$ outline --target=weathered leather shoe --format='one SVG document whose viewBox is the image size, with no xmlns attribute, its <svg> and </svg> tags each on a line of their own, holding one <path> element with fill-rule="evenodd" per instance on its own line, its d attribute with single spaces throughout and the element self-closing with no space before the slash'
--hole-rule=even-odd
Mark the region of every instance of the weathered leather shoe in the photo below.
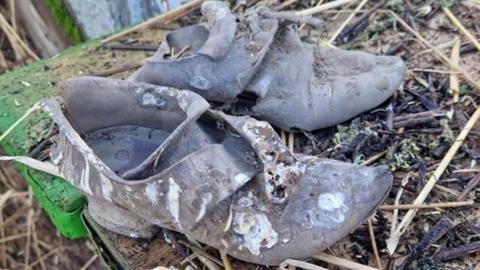
<svg viewBox="0 0 480 270">
<path fill-rule="evenodd" d="M 328 48 L 302 42 L 294 30 L 287 28 L 283 28 L 277 32 L 276 37 L 263 61 L 258 74 L 247 87 L 246 92 L 253 93 L 256 97 L 255 103 L 251 108 L 251 113 L 257 117 L 285 130 L 305 130 L 310 131 L 338 124 L 354 117 L 379 105 L 392 95 L 402 83 L 406 72 L 406 65 L 400 58 L 391 56 L 377 56 L 363 52 Z"/>
<path fill-rule="evenodd" d="M 282 143 L 272 127 L 266 122 L 258 121 L 248 116 L 238 117 L 208 109 L 208 103 L 195 93 L 128 81 L 90 77 L 83 77 L 62 82 L 61 101 L 50 99 L 43 101 L 43 107 L 58 125 L 59 135 L 52 151 L 52 159 L 67 180 L 88 196 L 90 214 L 101 225 L 116 232 L 134 237 L 152 238 L 157 226 L 177 231 L 206 244 L 225 251 L 239 259 L 266 265 L 277 265 L 287 258 L 305 259 L 329 246 L 352 231 L 368 217 L 389 191 L 393 178 L 386 167 L 368 167 L 342 162 L 292 154 Z"/>
<path fill-rule="evenodd" d="M 194 25 L 175 30 L 167 34 L 165 39 L 155 56 L 147 60 L 144 65 L 129 78 L 130 80 L 194 91 L 210 101 L 231 102 L 237 95 L 243 91 L 256 72 L 272 41 L 277 28 L 277 20 L 273 18 L 263 18 L 255 14 L 237 24 L 235 17 L 224 3 L 219 1 L 206 1 L 201 6 L 202 15 L 208 19 L 208 25 Z M 173 51 L 177 53 L 184 50 L 188 50 L 187 56 L 169 60 L 165 59 L 165 55 Z"/>
<path fill-rule="evenodd" d="M 209 101 L 217 101 L 228 103 L 238 101 L 234 106 L 236 114 L 254 116 L 284 130 L 294 131 L 303 130 L 310 131 L 334 125 L 352 118 L 381 104 L 402 84 L 406 71 L 406 65 L 400 58 L 391 56 L 378 56 L 358 51 L 350 51 L 321 47 L 301 41 L 297 30 L 293 30 L 293 23 L 301 19 L 290 14 L 273 12 L 263 9 L 254 12 L 245 20 L 249 23 L 238 26 L 235 22 L 235 18 L 223 3 L 216 1 L 206 1 L 202 6 L 203 15 L 208 18 L 209 28 L 202 25 L 189 26 L 170 32 L 154 57 L 150 60 L 132 76 L 131 80 L 195 91 Z M 173 49 L 178 51 L 188 47 L 192 55 L 175 60 L 165 60 L 165 55 Z"/>
</svg>

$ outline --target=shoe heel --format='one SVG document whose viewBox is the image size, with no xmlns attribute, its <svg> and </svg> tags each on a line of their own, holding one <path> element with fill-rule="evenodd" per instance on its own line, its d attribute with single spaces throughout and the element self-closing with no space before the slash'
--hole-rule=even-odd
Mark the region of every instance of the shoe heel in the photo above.
<svg viewBox="0 0 480 270">
<path fill-rule="evenodd" d="M 149 239 L 153 237 L 158 230 L 156 226 L 144 219 L 135 215 L 129 211 L 113 204 L 90 197 L 88 197 L 88 210 L 92 218 L 101 226 L 116 233 L 135 238 L 140 238 Z"/>
</svg>

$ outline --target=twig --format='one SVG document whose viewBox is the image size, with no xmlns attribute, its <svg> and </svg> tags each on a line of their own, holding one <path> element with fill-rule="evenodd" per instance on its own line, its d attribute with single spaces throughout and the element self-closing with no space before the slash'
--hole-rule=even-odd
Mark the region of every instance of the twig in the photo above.
<svg viewBox="0 0 480 270">
<path fill-rule="evenodd" d="M 341 258 L 330 255 L 325 253 L 322 253 L 318 255 L 314 255 L 313 257 L 319 260 L 338 266 L 343 267 L 354 270 L 377 270 L 379 269 L 375 268 L 357 263 Z"/>
<path fill-rule="evenodd" d="M 441 208 L 451 208 L 458 207 L 471 206 L 475 203 L 472 199 L 468 201 L 447 202 L 441 203 L 422 204 L 420 205 L 411 204 L 399 205 L 382 205 L 378 207 L 378 209 L 383 210 L 392 210 L 397 209 L 401 210 L 412 209 L 420 209 Z"/>
<path fill-rule="evenodd" d="M 458 65 L 454 63 L 437 48 L 433 46 L 415 30 L 411 27 L 393 11 L 388 11 L 405 29 L 411 33 L 425 46 L 431 49 L 435 56 L 436 56 L 448 64 L 449 64 L 452 69 L 462 74 L 465 80 L 469 83 L 476 88 L 476 90 L 480 92 L 480 84 L 476 82 L 476 81 L 468 72 L 464 70 Z"/>
<path fill-rule="evenodd" d="M 156 24 L 170 22 L 175 20 L 187 13 L 187 14 L 200 6 L 203 0 L 192 0 L 172 10 L 166 12 L 150 19 L 133 27 L 120 32 L 109 37 L 103 40 L 102 40 L 101 44 L 105 44 L 119 39 L 126 35 L 148 28 Z"/>
<path fill-rule="evenodd" d="M 453 102 L 457 103 L 459 100 L 459 93 L 460 91 L 458 74 L 456 73 L 451 73 L 450 76 L 450 89 L 452 93 L 453 97 Z M 460 63 L 459 58 L 460 60 L 460 41 L 457 37 L 451 51 L 451 61 L 456 64 L 459 65 Z"/>
<path fill-rule="evenodd" d="M 477 242 L 468 243 L 464 245 L 458 247 L 447 249 L 443 249 L 436 254 L 435 258 L 440 261 L 447 261 L 461 257 L 465 256 L 471 253 L 476 252 L 480 250 L 480 241 L 475 241 Z"/>
<path fill-rule="evenodd" d="M 454 15 L 450 10 L 448 7 L 443 7 L 442 9 L 445 14 L 460 31 L 467 37 L 469 41 L 473 43 L 476 48 L 480 51 L 480 44 L 478 41 L 462 24 Z"/>
<path fill-rule="evenodd" d="M 121 73 L 134 69 L 141 67 L 143 65 L 143 61 L 139 61 L 141 62 L 128 63 L 121 66 L 104 71 L 93 74 L 93 76 L 106 77 L 120 73 Z"/>
<path fill-rule="evenodd" d="M 394 121 L 399 122 L 414 118 L 418 118 L 431 117 L 444 116 L 445 114 L 440 112 L 432 111 L 424 111 L 422 112 L 409 114 L 403 115 L 398 116 L 394 118 Z"/>
<path fill-rule="evenodd" d="M 415 205 L 419 205 L 423 203 L 442 175 L 445 170 L 448 166 L 458 150 L 463 143 L 470 131 L 477 122 L 480 117 L 480 106 L 474 113 L 463 128 L 446 154 L 434 172 L 434 173 L 425 185 L 413 203 Z M 406 214 L 400 223 L 397 229 L 390 237 L 387 241 L 387 245 L 391 246 L 389 249 L 391 253 L 395 250 L 398 244 L 398 240 L 412 221 L 418 209 L 410 209 Z"/>
<path fill-rule="evenodd" d="M 378 269 L 381 270 L 383 269 L 381 262 L 381 261 L 377 247 L 377 246 L 373 229 L 371 218 L 368 218 L 367 221 L 369 234 L 373 251 L 374 255 L 377 265 Z"/>
<path fill-rule="evenodd" d="M 299 268 L 310 270 L 328 270 L 328 269 L 309 263 L 302 261 L 295 260 L 291 259 L 288 259 L 284 261 L 279 265 L 279 269 L 284 270 L 289 270 L 292 269 L 288 266 L 300 267 Z"/>
<path fill-rule="evenodd" d="M 457 197 L 457 201 L 461 201 L 465 200 L 468 195 L 480 182 L 480 173 L 479 173 L 469 181 L 462 193 Z"/>
<path fill-rule="evenodd" d="M 437 241 L 450 230 L 456 225 L 447 218 L 443 218 L 431 229 L 426 233 L 420 242 L 409 254 L 405 259 L 402 264 L 398 269 L 399 270 L 408 269 L 408 267 L 424 250 Z"/>
<path fill-rule="evenodd" d="M 435 118 L 436 116 L 438 116 L 433 113 L 429 114 L 431 115 L 421 116 L 412 116 L 414 117 L 403 119 L 405 120 L 395 121 L 392 126 L 396 129 L 408 127 L 412 127 L 421 124 L 431 123 Z"/>
<path fill-rule="evenodd" d="M 385 0 L 381 0 L 371 8 L 366 11 L 358 10 L 358 13 L 363 12 L 357 19 L 344 29 L 337 39 L 337 43 L 339 42 L 341 43 L 336 45 L 343 44 L 354 38 L 359 33 L 367 28 L 369 24 L 369 17 L 375 12 L 379 9 L 385 4 Z M 400 43 L 400 46 L 403 46 L 403 43 Z"/>
<path fill-rule="evenodd" d="M 476 49 L 474 45 L 470 43 L 462 46 L 461 45 L 460 51 L 460 55 L 461 55 L 469 53 L 476 51 Z"/>
<path fill-rule="evenodd" d="M 362 0 L 355 9 L 347 18 L 337 30 L 331 38 L 330 37 L 329 43 L 332 44 L 350 22 L 363 7 L 367 4 L 368 0 Z M 365 15 L 364 13 L 362 16 L 362 18 L 364 14 Z"/>
<path fill-rule="evenodd" d="M 351 3 L 356 0 L 338 0 L 330 2 L 321 5 L 306 9 L 299 11 L 294 11 L 294 13 L 298 16 L 307 16 L 322 12 L 326 10 L 335 8 Z"/>
<path fill-rule="evenodd" d="M 113 44 L 106 44 L 101 46 L 102 48 L 114 50 L 124 50 L 143 51 L 155 51 L 157 50 L 159 46 L 157 45 L 148 45 L 150 44 L 142 45 L 143 44 L 137 45 L 132 45 L 117 43 Z"/>
</svg>

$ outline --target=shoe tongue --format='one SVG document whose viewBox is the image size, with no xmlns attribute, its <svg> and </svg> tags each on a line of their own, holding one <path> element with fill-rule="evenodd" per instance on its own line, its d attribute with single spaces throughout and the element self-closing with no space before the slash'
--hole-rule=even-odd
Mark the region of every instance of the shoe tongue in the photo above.
<svg viewBox="0 0 480 270">
<path fill-rule="evenodd" d="M 166 37 L 166 42 L 167 40 L 169 46 L 175 50 L 175 52 L 179 52 L 185 48 L 187 48 L 192 52 L 197 52 L 205 43 L 208 37 L 209 33 L 208 29 L 202 25 L 192 25 L 175 30 L 168 33 Z"/>
<path fill-rule="evenodd" d="M 235 16 L 231 12 L 225 3 L 218 1 L 207 1 L 202 4 L 201 10 L 203 16 L 207 18 L 209 31 L 210 33 L 202 48 L 200 48 L 199 53 L 208 56 L 217 61 L 223 58 L 227 54 L 234 39 L 237 27 Z"/>
</svg>

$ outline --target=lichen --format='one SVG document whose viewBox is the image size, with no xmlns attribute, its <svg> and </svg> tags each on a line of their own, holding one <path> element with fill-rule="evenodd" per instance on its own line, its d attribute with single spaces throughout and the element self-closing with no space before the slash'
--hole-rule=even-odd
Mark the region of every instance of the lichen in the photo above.
<svg viewBox="0 0 480 270">
<path fill-rule="evenodd" d="M 386 159 L 386 163 L 390 168 L 393 171 L 400 169 L 408 169 L 414 162 L 420 158 L 420 149 L 417 145 L 413 139 L 405 139 L 396 147 L 391 148 L 387 153 Z"/>
<path fill-rule="evenodd" d="M 41 111 L 35 111 L 30 117 L 25 129 L 26 136 L 24 146 L 25 150 L 28 152 L 39 143 L 48 138 L 52 135 L 55 129 L 55 125 L 49 116 L 45 113 Z"/>
<path fill-rule="evenodd" d="M 358 135 L 362 133 L 366 135 L 375 135 L 375 132 L 368 127 L 363 127 L 361 122 L 359 118 L 357 118 L 353 120 L 349 126 L 337 125 L 337 133 L 335 133 L 334 138 L 334 142 L 336 146 L 346 145 L 350 145 Z"/>
</svg>

